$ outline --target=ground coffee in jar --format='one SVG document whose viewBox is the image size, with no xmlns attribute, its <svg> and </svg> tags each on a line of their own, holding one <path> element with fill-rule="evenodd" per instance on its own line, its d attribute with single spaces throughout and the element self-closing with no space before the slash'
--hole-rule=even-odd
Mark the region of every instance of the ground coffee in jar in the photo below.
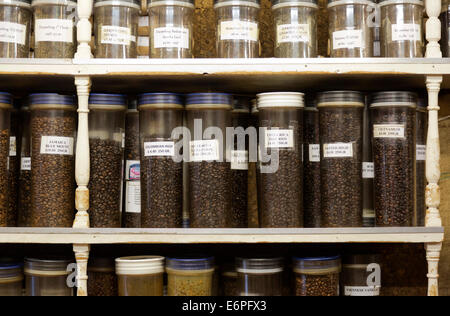
<svg viewBox="0 0 450 316">
<path fill-rule="evenodd" d="M 9 193 L 10 186 L 9 185 L 9 175 L 8 168 L 10 133 L 10 112 L 12 108 L 12 97 L 10 93 L 0 92 L 0 227 L 8 227 L 8 219 L 10 206 Z"/>
<path fill-rule="evenodd" d="M 0 0 L 0 58 L 28 58 L 30 53 L 30 34 L 32 13 L 31 10 L 31 0 L 17 0 L 13 1 L 9 0 Z"/>
</svg>

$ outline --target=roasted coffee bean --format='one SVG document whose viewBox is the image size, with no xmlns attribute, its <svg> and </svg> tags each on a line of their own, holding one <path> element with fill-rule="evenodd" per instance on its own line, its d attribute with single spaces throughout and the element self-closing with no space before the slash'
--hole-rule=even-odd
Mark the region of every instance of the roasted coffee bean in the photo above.
<svg viewBox="0 0 450 316">
<path fill-rule="evenodd" d="M 247 193 L 248 187 L 248 170 L 231 170 L 232 188 L 232 203 L 229 219 L 228 227 L 237 228 L 248 228 L 248 213 L 247 209 L 248 203 Z"/>
<path fill-rule="evenodd" d="M 334 273 L 322 275 L 314 275 L 296 273 L 296 296 L 339 296 L 339 273 Z"/>
<path fill-rule="evenodd" d="M 19 190 L 18 219 L 18 227 L 30 227 L 31 211 L 31 176 L 32 174 L 30 170 L 21 170 L 20 174 L 19 183 L 20 181 Z"/>
<path fill-rule="evenodd" d="M 0 133 L 0 227 L 6 227 L 8 223 L 9 197 L 9 191 L 8 172 L 7 167 L 9 155 L 9 130 L 2 130 Z"/>
<path fill-rule="evenodd" d="M 13 110 L 11 113 L 10 148 L 9 165 L 9 170 L 8 174 L 9 178 L 9 200 L 8 223 L 8 227 L 16 227 L 18 218 L 18 186 L 19 182 L 20 162 L 20 149 L 19 124 L 19 115 L 17 110 Z"/>
<path fill-rule="evenodd" d="M 118 283 L 117 276 L 114 271 L 109 272 L 105 271 L 88 271 L 88 280 L 87 285 L 88 295 L 93 297 L 104 296 L 118 296 Z"/>
</svg>

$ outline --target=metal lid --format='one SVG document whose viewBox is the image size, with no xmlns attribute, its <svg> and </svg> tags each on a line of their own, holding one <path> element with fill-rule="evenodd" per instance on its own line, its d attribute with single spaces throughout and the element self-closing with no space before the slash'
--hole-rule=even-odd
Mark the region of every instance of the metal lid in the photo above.
<svg viewBox="0 0 450 316">
<path fill-rule="evenodd" d="M 6 5 L 17 6 L 26 8 L 30 8 L 31 6 L 31 0 L 0 0 L 0 5 Z"/>
<path fill-rule="evenodd" d="M 166 267 L 171 269 L 180 270 L 208 270 L 214 268 L 214 257 L 185 257 L 181 258 L 166 258 Z"/>
<path fill-rule="evenodd" d="M 299 92 L 270 92 L 268 93 L 263 93 L 257 94 L 258 109 L 265 108 L 275 108 L 273 107 L 281 108 L 285 107 L 294 108 L 304 108 L 304 94 Z"/>
<path fill-rule="evenodd" d="M 219 107 L 224 108 L 222 107 L 232 108 L 232 95 L 225 93 L 191 93 L 186 96 L 186 109 L 206 106 Z"/>
<path fill-rule="evenodd" d="M 140 3 L 142 3 L 138 0 L 94 0 L 94 7 L 111 6 L 122 6 L 134 8 L 139 10 L 140 8 Z"/>
<path fill-rule="evenodd" d="M 370 4 L 377 3 L 377 0 L 328 0 L 328 5 L 337 3 L 335 4 L 338 5 L 343 4 L 362 3 L 366 3 Z"/>
<path fill-rule="evenodd" d="M 219 7 L 234 6 L 244 6 L 253 7 L 259 9 L 260 7 L 260 0 L 214 0 L 214 9 L 221 8 Z"/>
<path fill-rule="evenodd" d="M 31 6 L 48 5 L 55 5 L 68 6 L 72 7 L 77 6 L 77 1 L 79 0 L 32 0 L 31 5 Z"/>
<path fill-rule="evenodd" d="M 132 256 L 130 257 L 123 257 L 115 259 L 116 265 L 116 275 L 144 275 L 149 274 L 164 273 L 164 257 L 160 256 Z"/>
<path fill-rule="evenodd" d="M 35 105 L 39 105 L 52 104 L 74 106 L 74 96 L 72 95 L 63 95 L 55 93 L 37 93 L 35 94 L 31 94 L 30 97 L 30 104 L 31 106 Z"/>
<path fill-rule="evenodd" d="M 265 274 L 283 272 L 283 265 L 284 259 L 280 257 L 271 258 L 236 258 L 236 268 L 238 272 L 245 273 Z"/>
<path fill-rule="evenodd" d="M 311 274 L 317 274 L 338 273 L 341 269 L 341 258 L 338 254 L 334 256 L 308 257 L 293 257 L 294 271 L 298 273 Z"/>
<path fill-rule="evenodd" d="M 126 95 L 120 94 L 109 94 L 95 93 L 91 93 L 89 97 L 89 107 L 100 108 L 98 109 L 104 108 L 108 108 L 112 106 L 115 107 L 119 106 L 121 108 L 125 109 L 127 105 L 127 99 Z"/>
<path fill-rule="evenodd" d="M 424 1 L 420 0 L 378 0 L 378 4 L 381 6 L 391 5 L 402 4 L 413 4 L 417 5 L 424 6 Z"/>
<path fill-rule="evenodd" d="M 401 91 L 382 91 L 384 92 L 373 93 L 371 96 L 371 107 L 384 106 L 404 106 L 417 107 L 417 102 L 418 96 L 415 92 Z"/>
<path fill-rule="evenodd" d="M 318 1 L 319 0 L 272 0 L 272 9 L 275 10 L 284 7 L 298 6 L 314 8 L 319 8 Z"/>
<path fill-rule="evenodd" d="M 180 6 L 192 8 L 195 8 L 195 0 L 149 0 L 147 4 L 148 8 L 149 8 L 160 6 Z"/>
<path fill-rule="evenodd" d="M 344 91 L 330 91 L 322 92 L 317 95 L 317 107 L 332 107 L 347 106 L 364 107 L 365 103 L 365 98 L 363 93 L 355 91 L 348 91 L 342 90 Z"/>
<path fill-rule="evenodd" d="M 25 262 L 24 266 L 25 268 L 25 272 L 30 271 L 43 271 L 56 272 L 60 272 L 67 275 L 67 269 L 68 265 L 74 261 L 70 259 L 66 258 L 61 258 L 59 259 L 55 257 L 51 256 L 44 258 L 25 258 Z"/>
<path fill-rule="evenodd" d="M 145 93 L 138 96 L 138 108 L 147 107 L 147 106 L 152 107 L 169 107 L 174 106 L 180 108 L 183 106 L 183 100 L 181 94 L 169 93 Z"/>
</svg>

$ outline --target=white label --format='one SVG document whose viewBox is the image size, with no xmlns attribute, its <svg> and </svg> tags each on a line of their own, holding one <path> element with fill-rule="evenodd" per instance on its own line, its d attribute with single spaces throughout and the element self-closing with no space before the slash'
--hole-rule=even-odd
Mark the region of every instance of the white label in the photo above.
<svg viewBox="0 0 450 316">
<path fill-rule="evenodd" d="M 21 160 L 21 171 L 31 171 L 31 157 L 22 157 Z"/>
<path fill-rule="evenodd" d="M 341 49 L 345 49 L 362 48 L 363 46 L 363 34 L 362 30 L 341 30 L 343 31 L 339 31 L 333 32 L 333 48 L 334 50 Z"/>
<path fill-rule="evenodd" d="M 310 42 L 310 33 L 308 24 L 284 24 L 277 26 L 277 44 L 283 43 L 296 42 Z"/>
<path fill-rule="evenodd" d="M 35 38 L 36 42 L 58 42 L 73 43 L 73 21 L 68 19 L 39 19 L 35 21 Z"/>
<path fill-rule="evenodd" d="M 279 129 L 277 130 L 265 130 L 265 147 L 268 148 L 293 148 L 294 144 L 293 135 L 293 130 L 287 130 Z"/>
<path fill-rule="evenodd" d="M 126 140 L 125 133 L 122 133 L 121 138 L 121 144 L 122 148 L 125 148 L 125 142 Z"/>
<path fill-rule="evenodd" d="M 127 180 L 140 180 L 140 161 L 138 160 L 128 160 L 126 161 L 125 178 Z"/>
<path fill-rule="evenodd" d="M 231 150 L 231 169 L 234 170 L 248 170 L 248 151 Z"/>
<path fill-rule="evenodd" d="M 130 213 L 141 213 L 141 200 L 140 181 L 128 181 L 130 182 L 126 182 L 126 195 L 125 212 Z"/>
<path fill-rule="evenodd" d="M 380 286 L 344 286 L 345 296 L 379 296 L 380 294 Z"/>
<path fill-rule="evenodd" d="M 353 144 L 351 143 L 334 143 L 332 144 L 324 144 L 323 146 L 324 154 L 324 158 L 349 158 L 353 157 Z"/>
<path fill-rule="evenodd" d="M 258 34 L 259 32 L 257 23 L 243 21 L 237 20 L 233 20 L 231 21 L 224 21 L 220 23 L 219 32 L 220 40 L 239 40 L 254 41 L 258 41 Z"/>
<path fill-rule="evenodd" d="M 402 124 L 376 124 L 375 123 L 373 133 L 374 131 L 374 138 L 404 138 L 405 136 L 405 126 Z"/>
<path fill-rule="evenodd" d="M 109 44 L 130 45 L 131 41 L 136 40 L 136 37 L 131 35 L 131 29 L 127 27 L 109 26 L 101 26 L 101 43 L 104 44 Z"/>
<path fill-rule="evenodd" d="M 363 162 L 362 165 L 362 175 L 363 179 L 373 179 L 374 177 L 374 163 L 372 162 Z"/>
<path fill-rule="evenodd" d="M 181 27 L 162 27 L 154 29 L 154 35 L 153 39 L 155 48 L 178 48 L 189 49 L 189 29 Z"/>
<path fill-rule="evenodd" d="M 15 136 L 11 136 L 10 139 L 9 156 L 15 156 L 17 155 L 17 151 L 16 138 Z"/>
<path fill-rule="evenodd" d="M 320 162 L 320 144 L 310 144 L 309 147 L 309 162 Z"/>
<path fill-rule="evenodd" d="M 417 24 L 393 24 L 392 27 L 392 40 L 395 41 L 421 41 L 421 25 Z"/>
<path fill-rule="evenodd" d="M 161 156 L 168 156 L 173 157 L 175 152 L 174 150 L 175 146 L 173 141 L 161 141 L 157 142 L 145 142 L 144 145 L 144 157 Z"/>
<path fill-rule="evenodd" d="M 148 27 L 149 25 L 149 17 L 147 16 L 140 16 L 139 19 L 138 23 L 139 27 Z"/>
<path fill-rule="evenodd" d="M 416 160 L 419 161 L 425 161 L 426 159 L 426 145 L 416 145 Z"/>
<path fill-rule="evenodd" d="M 0 21 L 0 42 L 13 43 L 21 45 L 25 45 L 26 39 L 26 26 L 21 24 Z"/>
<path fill-rule="evenodd" d="M 376 216 L 375 210 L 371 209 L 363 209 L 363 218 L 368 219 L 375 219 L 375 214 Z"/>
<path fill-rule="evenodd" d="M 196 162 L 205 161 L 215 161 L 220 159 L 219 150 L 219 142 L 216 138 L 212 140 L 202 140 L 190 141 L 190 161 Z"/>
<path fill-rule="evenodd" d="M 40 154 L 64 155 L 73 155 L 74 138 L 70 137 L 48 136 L 42 136 L 41 141 Z"/>
<path fill-rule="evenodd" d="M 149 37 L 148 37 L 141 36 L 139 37 L 138 38 L 137 46 L 142 47 L 149 47 Z"/>
</svg>

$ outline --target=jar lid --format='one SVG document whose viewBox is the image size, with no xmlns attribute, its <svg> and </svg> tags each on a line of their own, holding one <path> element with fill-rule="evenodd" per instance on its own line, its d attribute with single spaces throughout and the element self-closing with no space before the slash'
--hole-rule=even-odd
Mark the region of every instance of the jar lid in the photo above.
<svg viewBox="0 0 450 316">
<path fill-rule="evenodd" d="M 0 4 L 3 5 L 9 5 L 22 7 L 26 8 L 30 8 L 31 6 L 31 0 L 0 0 Z"/>
<path fill-rule="evenodd" d="M 4 262 L 0 262 L 0 270 L 1 270 L 19 269 L 23 267 L 23 263 L 12 263 L 14 262 L 8 263 Z"/>
<path fill-rule="evenodd" d="M 274 10 L 285 7 L 298 6 L 313 8 L 319 9 L 318 0 L 272 0 L 272 10 Z"/>
<path fill-rule="evenodd" d="M 127 105 L 127 99 L 125 95 L 119 94 L 109 94 L 95 93 L 91 93 L 89 97 L 89 109 L 108 109 L 121 110 L 126 109 Z"/>
<path fill-rule="evenodd" d="M 74 96 L 72 95 L 63 95 L 55 93 L 38 93 L 34 94 L 30 94 L 30 106 L 32 107 L 36 105 L 58 105 L 74 107 Z"/>
<path fill-rule="evenodd" d="M 283 272 L 283 263 L 284 259 L 280 257 L 274 258 L 236 258 L 236 270 L 241 273 L 265 274 Z"/>
<path fill-rule="evenodd" d="M 52 276 L 65 275 L 70 274 L 68 273 L 72 272 L 67 270 L 68 266 L 74 261 L 66 258 L 58 259 L 54 257 L 48 257 L 46 258 L 25 258 L 24 272 L 30 274 L 36 274 Z"/>
<path fill-rule="evenodd" d="M 382 92 L 375 93 L 371 95 L 371 107 L 386 106 L 400 106 L 417 107 L 417 102 L 418 96 L 415 92 L 401 91 L 384 91 Z"/>
<path fill-rule="evenodd" d="M 233 112 L 249 113 L 249 111 L 251 104 L 251 98 L 247 96 L 235 95 L 233 97 Z"/>
<path fill-rule="evenodd" d="M 195 8 L 195 1 L 193 0 L 152 0 L 148 1 L 148 8 L 149 8 L 160 6 L 181 6 L 191 8 Z"/>
<path fill-rule="evenodd" d="M 332 91 L 322 92 L 318 94 L 317 99 L 317 107 L 344 107 L 348 106 L 357 107 L 364 107 L 365 101 L 364 95 L 360 92 L 354 91 L 342 91 Z"/>
<path fill-rule="evenodd" d="M 171 269 L 178 270 L 209 270 L 214 268 L 214 257 L 185 257 L 183 258 L 167 258 L 166 263 L 166 267 Z"/>
<path fill-rule="evenodd" d="M 380 7 L 389 5 L 404 4 L 413 4 L 417 5 L 424 6 L 424 1 L 420 0 L 378 0 L 378 3 Z"/>
<path fill-rule="evenodd" d="M 341 5 L 352 5 L 357 4 L 374 6 L 377 4 L 377 0 L 328 0 L 328 8 L 330 8 Z"/>
<path fill-rule="evenodd" d="M 37 0 L 32 0 L 31 5 L 32 7 L 40 5 L 57 5 L 73 7 L 77 6 L 77 2 L 78 0 Z"/>
<path fill-rule="evenodd" d="M 94 258 L 89 258 L 88 265 L 88 269 L 103 269 L 111 271 L 114 271 L 115 267 L 115 260 L 112 258 L 100 257 L 96 257 Z"/>
<path fill-rule="evenodd" d="M 147 108 L 183 108 L 183 103 L 182 97 L 180 94 L 170 93 L 145 93 L 138 96 L 138 109 Z"/>
<path fill-rule="evenodd" d="M 259 110 L 257 106 L 257 99 L 252 99 L 251 102 L 251 114 L 254 115 L 258 114 L 259 112 Z"/>
<path fill-rule="evenodd" d="M 12 95 L 10 93 L 4 92 L 0 92 L 0 108 L 10 108 L 12 107 L 13 99 Z"/>
<path fill-rule="evenodd" d="M 297 92 L 270 92 L 268 93 L 263 93 L 257 94 L 258 106 L 259 109 L 264 108 L 285 107 L 300 108 L 304 108 L 304 94 Z"/>
<path fill-rule="evenodd" d="M 232 105 L 232 95 L 225 93 L 191 93 L 186 96 L 186 109 L 211 107 L 214 108 L 223 108 L 225 107 L 231 109 Z"/>
<path fill-rule="evenodd" d="M 140 6 L 140 1 L 138 0 L 95 0 L 94 3 L 94 7 L 111 6 L 123 6 L 138 9 L 138 11 L 141 7 Z"/>
<path fill-rule="evenodd" d="M 244 6 L 253 7 L 259 9 L 260 7 L 260 0 L 214 0 L 214 9 L 215 9 L 228 6 Z"/>
<path fill-rule="evenodd" d="M 298 273 L 307 274 L 321 274 L 336 273 L 340 272 L 341 268 L 341 257 L 338 255 L 334 256 L 312 257 L 293 257 L 294 271 Z"/>
<path fill-rule="evenodd" d="M 164 257 L 160 256 L 131 256 L 129 257 L 123 257 L 115 259 L 116 265 L 116 275 L 143 275 L 160 273 L 164 273 Z"/>
</svg>

